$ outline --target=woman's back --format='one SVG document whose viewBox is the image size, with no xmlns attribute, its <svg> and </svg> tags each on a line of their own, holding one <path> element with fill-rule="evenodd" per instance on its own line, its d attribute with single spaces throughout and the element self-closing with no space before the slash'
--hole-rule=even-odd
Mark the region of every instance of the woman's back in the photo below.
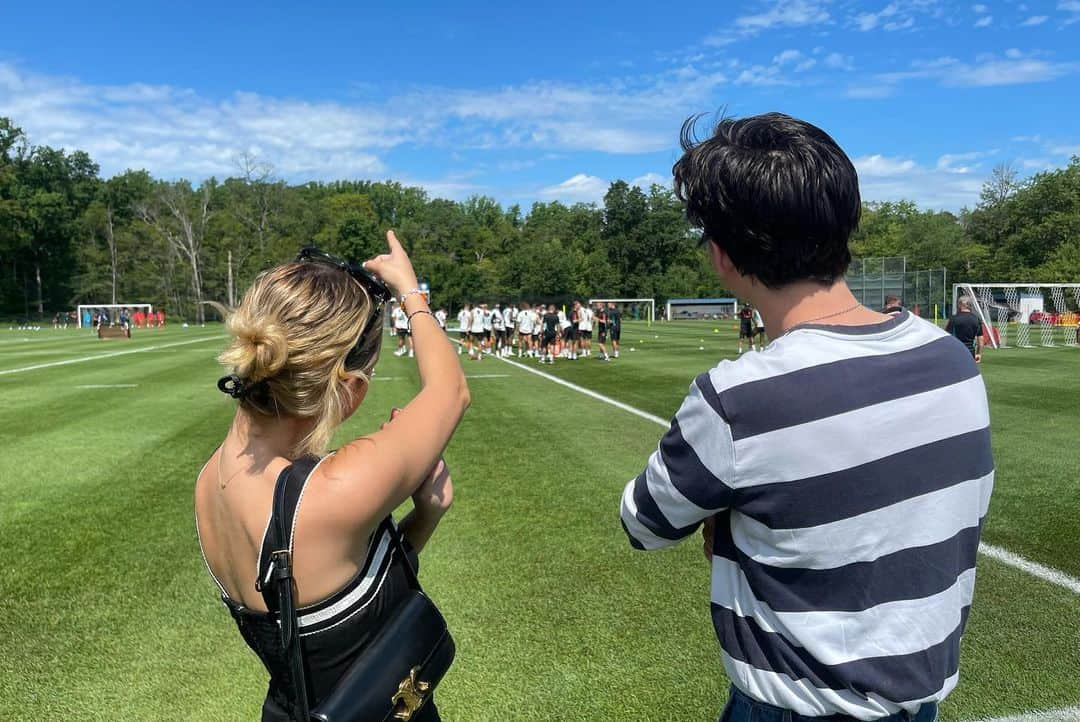
<svg viewBox="0 0 1080 722">
<path fill-rule="evenodd" d="M 261 595 L 254 589 L 260 553 L 274 551 L 264 548 L 264 537 L 267 532 L 275 483 L 280 473 L 292 463 L 287 458 L 277 457 L 257 464 L 240 458 L 223 459 L 224 445 L 206 463 L 196 482 L 195 504 L 199 535 L 208 567 L 229 598 L 253 610 L 266 611 Z M 304 486 L 301 512 L 298 506 L 294 528 L 296 582 L 299 605 L 315 604 L 333 594 L 357 573 L 367 554 L 368 537 L 380 520 L 372 519 L 369 524 L 342 530 L 328 523 L 322 508 L 337 501 L 331 490 L 339 484 L 327 476 L 324 464 L 318 463 Z"/>
<path fill-rule="evenodd" d="M 409 588 L 409 578 L 391 541 L 392 521 L 389 517 L 378 524 L 365 542 L 366 553 L 355 565 L 355 572 L 330 594 L 308 603 L 302 598 L 297 611 L 301 647 L 305 662 L 308 699 L 315 705 L 330 692 L 347 669 L 373 639 L 391 611 L 401 602 Z M 231 555 L 225 566 L 215 568 L 207 556 L 207 565 L 243 638 L 264 664 L 271 677 L 263 712 L 263 722 L 286 721 L 295 690 L 288 657 L 281 645 L 274 590 L 257 591 L 254 579 L 268 575 L 271 551 L 289 546 L 289 540 L 280 538 L 268 508 L 261 536 L 252 536 L 253 525 L 243 523 L 246 516 L 225 517 L 225 526 L 236 538 L 238 550 L 254 550 L 255 562 L 243 558 L 243 551 Z M 285 485 L 285 529 L 300 528 L 299 505 L 310 493 L 318 458 L 308 457 L 284 465 L 271 486 L 271 499 L 278 480 Z M 196 522 L 206 556 L 206 544 L 215 533 L 198 513 L 212 511 L 213 489 L 207 490 L 207 482 L 215 480 L 202 473 L 197 483 Z M 231 593 L 224 579 L 244 576 L 251 580 L 249 595 L 243 585 Z M 228 514 L 227 504 L 220 504 L 218 510 Z M 254 476 L 253 486 L 264 479 Z M 315 578 L 310 568 L 304 576 Z M 300 572 L 297 568 L 298 588 Z"/>
</svg>

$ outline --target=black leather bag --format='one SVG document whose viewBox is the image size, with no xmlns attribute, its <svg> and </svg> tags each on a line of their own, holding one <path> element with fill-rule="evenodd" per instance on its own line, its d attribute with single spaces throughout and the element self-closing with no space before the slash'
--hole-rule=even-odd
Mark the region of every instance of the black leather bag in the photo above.
<svg viewBox="0 0 1080 722">
<path fill-rule="evenodd" d="M 455 653 L 455 645 L 441 612 L 423 592 L 397 529 L 391 525 L 391 537 L 396 553 L 401 555 L 412 586 L 405 600 L 397 607 L 369 645 L 346 671 L 333 690 L 313 709 L 309 709 L 292 571 L 292 549 L 273 551 L 270 581 L 276 587 L 281 626 L 281 641 L 290 658 L 293 682 L 297 693 L 293 713 L 296 722 L 381 722 L 389 720 L 409 720 L 429 701 L 434 690 L 452 663 Z M 285 488 L 289 474 L 281 474 L 275 488 L 273 518 L 278 530 L 278 539 L 289 540 L 289 524 L 285 518 Z"/>
</svg>

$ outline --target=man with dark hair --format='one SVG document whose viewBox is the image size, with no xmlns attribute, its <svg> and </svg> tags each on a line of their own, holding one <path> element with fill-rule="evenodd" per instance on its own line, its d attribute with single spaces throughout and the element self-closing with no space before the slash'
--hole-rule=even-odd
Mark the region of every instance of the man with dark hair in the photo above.
<svg viewBox="0 0 1080 722">
<path fill-rule="evenodd" d="M 705 552 L 711 563 L 710 609 L 732 691 L 722 720 L 932 722 L 938 703 L 957 685 L 960 643 L 972 600 L 977 547 L 993 483 L 987 396 L 972 358 L 941 329 L 907 312 L 887 316 L 860 305 L 842 278 L 850 260 L 848 241 L 860 218 L 860 194 L 855 168 L 833 139 L 813 125 L 779 113 L 737 119 L 721 119 L 711 138 L 695 141 L 692 120 L 683 129 L 684 156 L 674 165 L 674 188 L 692 222 L 701 227 L 711 263 L 725 287 L 760 311 L 771 340 L 767 353 L 745 354 L 698 376 L 643 472 L 624 491 L 620 518 L 634 548 L 663 548 L 691 536 L 704 522 Z"/>
<path fill-rule="evenodd" d="M 901 299 L 893 294 L 885 298 L 885 306 L 881 312 L 885 314 L 897 314 L 903 312 L 903 308 L 901 304 Z"/>
<path fill-rule="evenodd" d="M 950 333 L 965 346 L 977 363 L 981 363 L 981 344 L 983 332 L 983 326 L 981 320 L 971 311 L 971 299 L 967 296 L 963 296 L 958 299 L 958 310 L 948 321 L 945 328 L 946 332 Z"/>
<path fill-rule="evenodd" d="M 614 302 L 608 302 L 607 318 L 608 334 L 611 340 L 612 352 L 611 356 L 616 359 L 619 359 L 621 335 L 621 313 Z"/>
</svg>

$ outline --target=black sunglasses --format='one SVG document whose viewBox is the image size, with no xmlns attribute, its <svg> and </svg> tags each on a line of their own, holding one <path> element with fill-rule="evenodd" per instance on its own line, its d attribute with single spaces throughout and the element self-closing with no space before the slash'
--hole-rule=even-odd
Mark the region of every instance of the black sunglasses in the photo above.
<svg viewBox="0 0 1080 722">
<path fill-rule="evenodd" d="M 314 247 L 303 247 L 295 259 L 299 262 L 313 262 L 333 266 L 349 274 L 368 292 L 373 304 L 372 314 L 358 339 L 355 347 L 350 351 L 345 360 L 345 368 L 351 370 L 358 369 L 364 359 L 361 358 L 363 352 L 361 345 L 370 332 L 382 321 L 382 312 L 384 305 L 394 296 L 388 286 L 375 276 L 367 271 L 360 265 L 343 260 Z"/>
</svg>

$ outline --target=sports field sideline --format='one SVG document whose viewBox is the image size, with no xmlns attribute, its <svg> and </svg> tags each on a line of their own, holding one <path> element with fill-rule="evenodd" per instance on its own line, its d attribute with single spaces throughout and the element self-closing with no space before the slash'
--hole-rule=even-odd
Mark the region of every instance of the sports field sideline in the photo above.
<svg viewBox="0 0 1080 722">
<path fill-rule="evenodd" d="M 455 478 L 456 502 L 424 557 L 421 577 L 446 614 L 458 644 L 458 659 L 439 691 L 439 706 L 448 720 L 712 720 L 718 715 L 727 690 L 707 607 L 708 571 L 698 543 L 647 555 L 630 550 L 618 522 L 618 499 L 624 482 L 637 473 L 663 430 L 651 417 L 669 418 L 694 375 L 735 352 L 732 322 L 679 322 L 656 325 L 626 323 L 622 358 L 607 365 L 591 359 L 528 367 L 581 387 L 575 389 L 496 358 L 466 363 L 474 402 L 446 455 Z M 221 326 L 139 331 L 131 341 L 99 342 L 84 331 L 0 331 L 0 523 L 5 553 L 0 566 L 0 719 L 251 720 L 261 705 L 266 673 L 240 640 L 201 563 L 192 520 L 191 492 L 195 474 L 226 431 L 234 403 L 213 388 L 221 371 L 212 358 L 225 341 Z M 987 351 L 983 367 L 991 402 L 997 481 L 983 541 L 1049 569 L 1051 581 L 983 554 L 958 687 L 942 707 L 942 720 L 1007 719 L 1080 720 L 1080 595 L 1073 585 L 1080 576 L 1080 454 L 1076 453 L 1080 411 L 1080 348 Z M 337 441 L 374 429 L 393 405 L 405 403 L 418 384 L 414 362 L 384 353 L 366 403 Z M 622 409 L 585 391 L 622 403 Z"/>
</svg>

